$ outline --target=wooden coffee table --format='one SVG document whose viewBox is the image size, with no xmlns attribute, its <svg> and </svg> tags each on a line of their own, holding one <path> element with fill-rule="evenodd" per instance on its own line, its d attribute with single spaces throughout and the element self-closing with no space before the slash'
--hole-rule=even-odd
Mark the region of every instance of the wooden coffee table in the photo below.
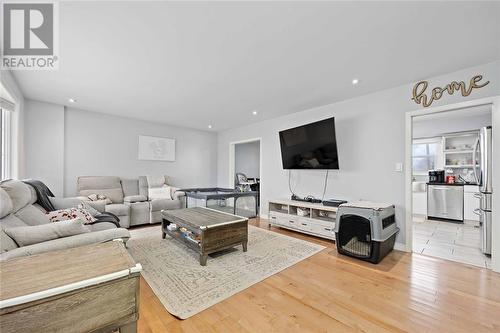
<svg viewBox="0 0 500 333">
<path fill-rule="evenodd" d="M 209 254 L 242 244 L 243 252 L 247 252 L 248 234 L 248 219 L 243 217 L 206 208 L 198 207 L 174 210 L 166 210 L 162 211 L 163 220 L 162 225 L 162 238 L 165 238 L 167 233 L 171 237 L 183 242 L 199 254 L 200 265 L 205 266 Z M 173 231 L 167 227 L 173 223 L 178 227 Z"/>
<path fill-rule="evenodd" d="M 0 263 L 0 332 L 5 333 L 36 332 L 64 332 L 70 333 L 93 332 L 110 332 L 118 330 L 123 333 L 136 332 L 139 309 L 139 281 L 141 266 L 131 258 L 122 242 L 113 241 L 105 243 L 49 252 L 36 255 L 11 259 Z"/>
</svg>

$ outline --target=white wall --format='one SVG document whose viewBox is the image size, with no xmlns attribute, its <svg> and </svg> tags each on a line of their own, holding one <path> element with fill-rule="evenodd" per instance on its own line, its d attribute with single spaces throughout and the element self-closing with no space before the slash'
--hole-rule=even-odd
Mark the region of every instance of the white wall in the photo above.
<svg viewBox="0 0 500 333">
<path fill-rule="evenodd" d="M 37 101 L 28 101 L 29 109 L 26 115 L 25 124 L 28 129 L 26 135 L 26 146 L 29 150 L 27 177 L 44 180 L 55 193 L 73 197 L 76 193 L 76 180 L 79 175 L 113 175 L 130 178 L 151 174 L 164 174 L 169 176 L 173 185 L 181 187 L 210 187 L 216 185 L 216 168 L 217 148 L 216 133 L 177 127 L 96 113 Z M 176 162 L 146 161 L 138 160 L 138 135 L 146 135 L 176 138 Z"/>
<path fill-rule="evenodd" d="M 52 191 L 57 196 L 62 196 L 64 189 L 63 185 L 64 175 L 64 106 L 30 100 L 26 100 L 25 107 L 25 140 L 27 144 L 25 148 L 26 154 L 26 168 L 25 172 L 27 177 L 43 181 Z"/>
<path fill-rule="evenodd" d="M 66 112 L 65 133 L 65 195 L 73 195 L 76 191 L 76 177 L 84 175 L 114 175 L 133 178 L 142 175 L 164 174 L 169 176 L 172 185 L 183 187 L 207 187 L 216 185 L 216 174 L 217 148 L 216 133 L 190 129 L 142 121 L 68 108 Z M 138 160 L 138 135 L 145 135 L 176 138 L 176 162 L 148 161 Z"/>
<path fill-rule="evenodd" d="M 254 177 L 260 177 L 260 141 L 249 142 L 235 145 L 235 173 L 242 173 L 251 178 Z"/>
<path fill-rule="evenodd" d="M 412 83 L 399 87 L 316 108 L 218 133 L 218 186 L 228 186 L 228 147 L 228 143 L 253 138 L 257 132 L 262 139 L 262 162 L 261 187 L 262 213 L 267 213 L 267 201 L 272 198 L 285 198 L 289 196 L 287 172 L 281 167 L 278 131 L 333 116 L 336 118 L 336 125 L 339 155 L 340 170 L 330 172 L 328 187 L 326 194 L 326 198 L 361 199 L 389 202 L 396 205 L 397 223 L 401 230 L 396 241 L 405 243 L 405 196 L 404 173 L 394 171 L 395 163 L 405 161 L 405 112 L 423 108 L 411 100 Z M 432 105 L 442 105 L 489 96 L 498 95 L 500 91 L 500 61 L 430 79 L 430 87 L 445 85 L 453 80 L 468 80 L 476 74 L 483 74 L 485 79 L 491 81 L 489 85 L 474 91 L 466 98 L 456 94 L 452 96 L 445 95 Z M 325 171 L 292 171 L 292 181 L 296 194 L 321 196 Z"/>
</svg>

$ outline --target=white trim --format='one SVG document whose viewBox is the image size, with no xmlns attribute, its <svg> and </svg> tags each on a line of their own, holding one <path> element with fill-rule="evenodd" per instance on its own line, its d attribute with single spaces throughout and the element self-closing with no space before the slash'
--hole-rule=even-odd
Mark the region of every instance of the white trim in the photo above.
<svg viewBox="0 0 500 333">
<path fill-rule="evenodd" d="M 259 177 L 262 177 L 262 140 L 261 136 L 256 138 L 248 139 L 238 141 L 234 141 L 229 143 L 229 181 L 228 186 L 234 189 L 235 173 L 235 145 L 240 144 L 254 142 L 259 141 Z"/>
<path fill-rule="evenodd" d="M 220 213 L 228 215 L 235 216 L 241 219 L 241 220 L 236 221 L 236 220 L 231 222 L 240 222 L 244 220 L 248 220 L 248 218 L 234 214 L 222 211 L 207 207 L 199 207 L 202 208 L 214 211 Z"/>
<path fill-rule="evenodd" d="M 257 137 L 249 139 L 242 140 L 229 142 L 229 171 L 228 175 L 229 179 L 228 186 L 234 189 L 235 183 L 235 145 L 245 143 L 254 142 L 259 141 L 259 178 L 261 179 L 263 178 L 262 159 L 263 155 L 262 150 L 262 137 Z M 262 192 L 262 188 L 260 188 L 259 195 L 259 203 L 260 201 L 259 210 L 259 214 L 262 206 L 261 194 Z M 259 186 L 263 185 L 261 182 Z"/>
<path fill-rule="evenodd" d="M 210 229 L 216 227 L 238 223 L 247 221 L 248 223 L 248 219 L 246 217 L 245 219 L 235 220 L 226 222 L 222 222 L 217 224 L 214 224 L 206 226 L 201 226 L 200 229 L 203 230 Z"/>
<path fill-rule="evenodd" d="M 229 143 L 229 161 L 228 180 L 228 188 L 236 186 L 235 185 L 235 144 L 233 143 Z"/>
<path fill-rule="evenodd" d="M 412 123 L 412 115 L 408 112 L 405 116 L 405 166 L 406 164 L 405 173 L 405 239 L 405 248 L 406 252 L 412 252 L 412 185 L 412 177 L 413 179 L 412 170 L 412 146 L 413 142 Z M 410 192 L 408 196 L 408 188 Z"/>
<path fill-rule="evenodd" d="M 23 133 L 23 129 L 24 125 L 23 121 L 24 97 L 15 80 L 12 75 L 12 72 L 8 70 L 3 70 L 0 76 L 0 81 L 5 91 L 12 99 L 15 105 L 15 112 L 12 112 L 11 119 L 11 150 L 10 173 L 11 178 L 15 179 L 19 179 L 24 177 L 25 162 L 23 142 L 24 138 Z"/>
<path fill-rule="evenodd" d="M 245 217 L 237 215 L 222 211 L 214 209 L 207 207 L 198 207 L 200 208 L 213 211 L 219 213 L 228 215 L 236 217 L 237 219 L 231 221 L 223 222 L 206 226 L 205 225 L 198 227 L 202 230 L 209 229 L 213 227 L 217 227 L 229 224 L 237 223 L 242 222 L 250 220 L 249 219 Z M 162 214 L 167 210 L 161 210 Z"/>
<path fill-rule="evenodd" d="M 500 170 L 500 96 L 497 96 L 492 103 L 492 132 L 496 134 L 492 134 L 492 160 L 493 182 L 492 186 L 493 190 L 492 201 L 492 258 L 491 265 L 493 271 L 500 272 L 500 173 L 494 174 L 495 170 Z"/>
<path fill-rule="evenodd" d="M 118 279 L 129 275 L 135 273 L 141 272 L 143 267 L 139 264 L 137 264 L 133 267 L 120 271 L 100 276 L 53 288 L 21 296 L 0 301 L 0 309 L 2 309 L 50 297 L 95 285 Z"/>
<path fill-rule="evenodd" d="M 13 157 L 12 150 L 13 152 L 13 127 L 12 112 L 6 109 L 0 108 L 1 113 L 0 115 L 1 119 L 0 124 L 2 128 L 1 133 L 2 137 L 0 138 L 1 148 L 0 146 L 1 160 L 1 169 L 0 180 L 14 178 L 12 173 Z"/>
<path fill-rule="evenodd" d="M 15 103 L 12 102 L 5 99 L 1 97 L 0 98 L 0 108 L 1 108 L 8 111 L 14 112 L 15 110 Z"/>
<path fill-rule="evenodd" d="M 442 136 L 435 136 L 431 137 L 419 138 L 414 138 L 412 139 L 413 143 L 418 144 L 425 144 L 441 142 L 442 140 Z"/>
<path fill-rule="evenodd" d="M 130 268 L 129 270 L 131 274 L 138 273 L 140 273 L 143 269 L 141 264 L 137 262 L 135 266 Z"/>
<path fill-rule="evenodd" d="M 492 105 L 492 126 L 494 132 L 500 132 L 500 96 L 495 96 L 491 97 L 473 100 L 464 102 L 406 112 L 405 117 L 405 162 L 407 167 L 405 169 L 405 225 L 406 243 L 405 248 L 407 252 L 412 252 L 412 166 L 411 162 L 412 154 L 411 146 L 412 142 L 412 118 L 425 115 L 437 113 L 453 111 L 484 105 Z M 492 194 L 493 205 L 492 250 L 492 270 L 500 273 L 500 236 L 500 205 L 500 175 L 493 178 L 493 188 L 498 190 Z M 493 170 L 500 170 L 500 154 L 494 153 L 500 149 L 500 135 L 493 135 Z"/>
<path fill-rule="evenodd" d="M 394 249 L 400 251 L 407 252 L 406 249 L 406 245 L 402 243 L 396 242 L 394 246 Z"/>
</svg>

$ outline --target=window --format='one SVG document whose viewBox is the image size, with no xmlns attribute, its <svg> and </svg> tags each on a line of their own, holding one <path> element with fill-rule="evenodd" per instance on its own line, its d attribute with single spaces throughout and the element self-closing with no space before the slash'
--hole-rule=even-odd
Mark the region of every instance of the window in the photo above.
<svg viewBox="0 0 500 333">
<path fill-rule="evenodd" d="M 419 139 L 413 140 L 412 155 L 413 175 L 427 175 L 429 170 L 433 170 L 438 168 L 440 164 L 441 164 L 439 160 L 441 153 L 441 138 L 435 138 L 431 139 Z"/>
<path fill-rule="evenodd" d="M 2 180 L 7 179 L 11 177 L 11 123 L 11 113 L 14 109 L 14 104 L 0 97 L 0 114 L 0 125 L 1 129 L 0 142 L 1 155 L 0 172 L 0 179 Z"/>
</svg>

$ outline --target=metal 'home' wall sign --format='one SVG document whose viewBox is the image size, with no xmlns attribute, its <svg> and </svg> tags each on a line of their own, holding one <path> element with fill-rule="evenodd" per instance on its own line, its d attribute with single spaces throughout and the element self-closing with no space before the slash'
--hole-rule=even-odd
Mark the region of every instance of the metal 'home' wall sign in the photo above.
<svg viewBox="0 0 500 333">
<path fill-rule="evenodd" d="M 481 88 L 487 85 L 491 81 L 479 82 L 483 79 L 483 75 L 475 75 L 470 79 L 468 87 L 464 81 L 456 82 L 458 81 L 453 81 L 445 86 L 443 87 L 436 87 L 431 90 L 430 97 L 426 94 L 426 90 L 428 87 L 428 81 L 421 81 L 415 84 L 412 91 L 412 100 L 418 104 L 422 104 L 424 108 L 425 107 L 429 107 L 434 101 L 439 100 L 446 91 L 450 95 L 454 94 L 455 91 L 460 91 L 461 95 L 465 97 L 470 95 L 473 89 Z"/>
</svg>

